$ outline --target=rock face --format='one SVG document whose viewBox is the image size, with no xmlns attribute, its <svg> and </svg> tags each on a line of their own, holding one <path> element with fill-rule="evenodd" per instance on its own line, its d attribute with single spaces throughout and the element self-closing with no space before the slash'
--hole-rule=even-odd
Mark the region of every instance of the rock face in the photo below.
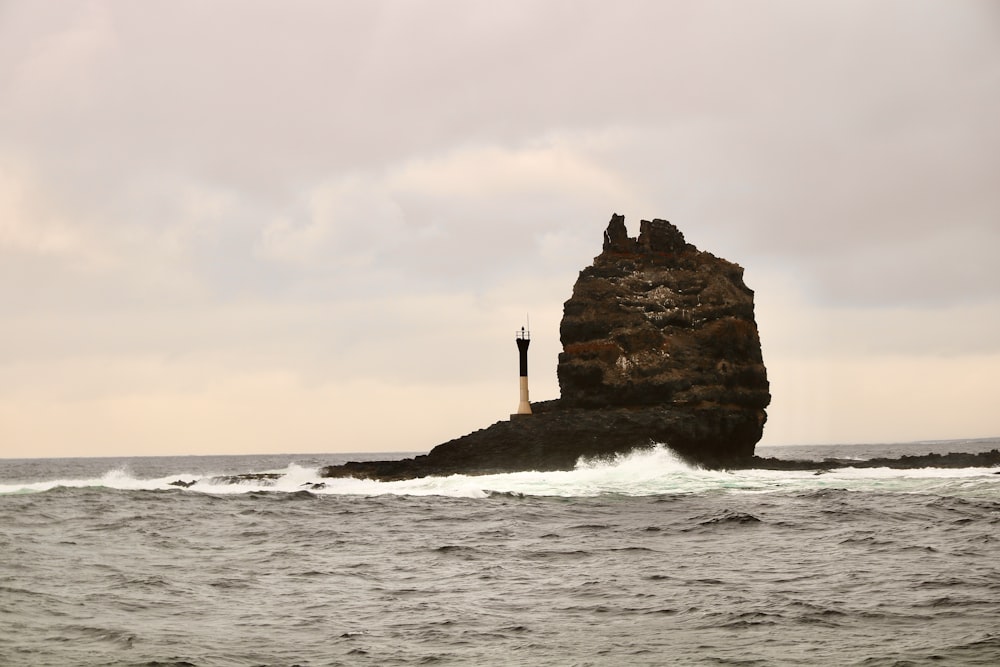
<svg viewBox="0 0 1000 667">
<path fill-rule="evenodd" d="M 635 406 L 687 407 L 731 406 L 752 415 L 758 427 L 762 427 L 770 395 L 754 314 L 753 293 L 742 281 L 743 268 L 688 245 L 679 229 L 664 220 L 642 221 L 638 239 L 628 238 L 623 216 L 614 215 L 605 234 L 604 251 L 579 276 L 571 298 L 566 302 L 560 331 L 564 352 L 559 356 L 558 374 L 563 404 L 576 407 Z"/>
<path fill-rule="evenodd" d="M 742 281 L 743 268 L 689 245 L 676 227 L 664 220 L 641 221 L 639 237 L 629 238 L 623 216 L 614 215 L 604 234 L 603 252 L 581 273 L 565 306 L 560 332 L 563 349 L 557 365 L 561 399 L 533 404 L 533 415 L 502 422 L 435 447 L 429 454 L 406 460 L 354 463 L 326 468 L 325 475 L 393 479 L 451 473 L 480 474 L 526 470 L 571 469 L 579 458 L 620 454 L 656 443 L 664 443 L 692 462 L 714 467 L 737 466 L 750 461 L 762 432 L 770 397 L 753 310 L 753 293 Z"/>
</svg>

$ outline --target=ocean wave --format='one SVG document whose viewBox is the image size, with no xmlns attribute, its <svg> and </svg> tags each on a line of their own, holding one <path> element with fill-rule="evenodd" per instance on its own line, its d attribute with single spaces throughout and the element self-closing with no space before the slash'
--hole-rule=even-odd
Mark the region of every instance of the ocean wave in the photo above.
<svg viewBox="0 0 1000 667">
<path fill-rule="evenodd" d="M 233 475 L 198 475 L 182 472 L 153 479 L 138 478 L 126 466 L 116 467 L 93 479 L 61 479 L 24 483 L 0 483 L 0 494 L 36 493 L 61 488 L 102 488 L 135 491 L 164 490 L 222 495 L 259 492 L 370 496 L 444 496 L 462 498 L 515 498 L 528 496 L 587 497 L 611 495 L 642 496 L 701 493 L 730 493 L 809 492 L 829 489 L 996 497 L 1000 491 L 1000 474 L 988 468 L 940 469 L 843 468 L 832 470 L 779 471 L 773 470 L 747 470 L 729 471 L 707 470 L 686 464 L 667 448 L 660 445 L 651 449 L 599 460 L 581 460 L 573 471 L 533 471 L 475 476 L 456 475 L 385 482 L 352 478 L 320 478 L 319 469 L 291 463 L 282 469 Z"/>
</svg>

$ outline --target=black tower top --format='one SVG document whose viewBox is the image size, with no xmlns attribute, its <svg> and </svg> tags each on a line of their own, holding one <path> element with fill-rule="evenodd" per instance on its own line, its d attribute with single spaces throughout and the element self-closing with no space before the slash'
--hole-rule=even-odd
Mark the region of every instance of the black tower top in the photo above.
<svg viewBox="0 0 1000 667">
<path fill-rule="evenodd" d="M 530 332 L 523 327 L 516 333 L 516 342 L 519 352 L 519 373 L 520 377 L 528 377 L 527 362 L 527 352 L 530 341 Z"/>
</svg>

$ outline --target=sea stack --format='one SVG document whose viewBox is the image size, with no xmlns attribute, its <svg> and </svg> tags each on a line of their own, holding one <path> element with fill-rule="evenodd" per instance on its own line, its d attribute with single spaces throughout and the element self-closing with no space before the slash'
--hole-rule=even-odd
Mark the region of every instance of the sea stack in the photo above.
<svg viewBox="0 0 1000 667">
<path fill-rule="evenodd" d="M 523 415 L 529 415 L 532 413 L 529 399 L 528 384 L 528 358 L 527 354 L 530 341 L 530 332 L 524 326 L 516 334 L 515 339 L 519 354 L 519 405 L 516 413 L 512 415 L 512 418 Z"/>
<path fill-rule="evenodd" d="M 358 462 L 325 468 L 324 475 L 365 477 L 386 480 L 433 475 L 572 469 L 581 458 L 613 456 L 662 443 L 691 463 L 714 468 L 742 467 L 752 462 L 756 443 L 761 438 L 770 396 L 754 312 L 752 291 L 743 283 L 743 268 L 688 244 L 679 229 L 664 219 L 642 220 L 637 238 L 628 237 L 624 216 L 614 214 L 604 232 L 602 251 L 579 275 L 570 298 L 565 303 L 559 332 L 563 348 L 557 367 L 561 398 L 530 404 L 531 418 L 509 419 L 442 444 L 423 456 L 397 461 Z M 522 366 L 522 401 L 527 403 L 527 330 L 518 343 Z"/>
<path fill-rule="evenodd" d="M 642 221 L 637 239 L 627 236 L 624 216 L 614 214 L 604 234 L 603 252 L 581 273 L 565 306 L 560 331 L 563 352 L 559 355 L 558 376 L 563 403 L 573 407 L 654 406 L 677 408 L 711 408 L 733 417 L 750 418 L 751 432 L 740 438 L 740 454 L 750 455 L 760 435 L 770 395 L 754 313 L 753 292 L 743 283 L 743 268 L 688 244 L 680 230 L 665 220 Z"/>
</svg>

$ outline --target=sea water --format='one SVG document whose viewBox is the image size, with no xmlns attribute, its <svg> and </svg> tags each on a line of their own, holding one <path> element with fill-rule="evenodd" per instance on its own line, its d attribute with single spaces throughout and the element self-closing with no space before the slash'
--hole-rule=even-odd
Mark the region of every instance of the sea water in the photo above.
<svg viewBox="0 0 1000 667">
<path fill-rule="evenodd" d="M 0 460 L 0 665 L 722 665 L 1000 665 L 1000 477 L 995 469 L 844 469 L 829 471 L 708 471 L 686 466 L 662 447 L 616 459 L 580 462 L 574 471 L 432 478 L 394 482 L 319 478 L 318 469 L 359 455 L 312 455 Z M 983 451 L 1000 446 L 998 440 L 859 447 L 757 449 L 760 455 L 790 458 L 867 458 L 950 451 Z M 281 477 L 231 483 L 227 475 L 278 472 Z"/>
</svg>

